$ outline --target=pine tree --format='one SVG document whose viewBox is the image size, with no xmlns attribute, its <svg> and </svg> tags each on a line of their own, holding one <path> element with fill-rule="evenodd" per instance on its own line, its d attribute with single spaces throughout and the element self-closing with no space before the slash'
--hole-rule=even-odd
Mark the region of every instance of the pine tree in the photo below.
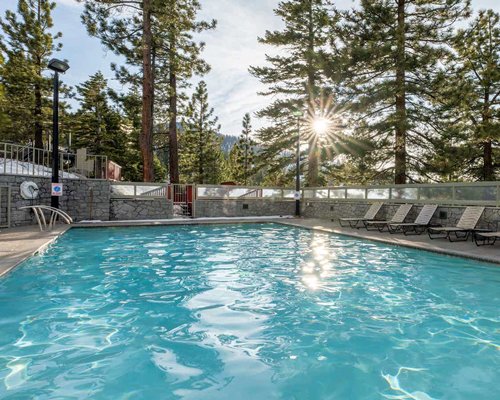
<svg viewBox="0 0 500 400">
<path fill-rule="evenodd" d="M 207 89 L 205 81 L 201 81 L 196 88 L 188 105 L 187 114 L 183 122 L 183 131 L 180 137 L 180 168 L 182 180 L 187 183 L 209 183 L 214 184 L 219 182 L 221 176 L 224 162 L 221 147 L 222 138 L 219 135 L 220 128 L 217 117 L 214 116 L 214 109 L 209 106 Z"/>
<path fill-rule="evenodd" d="M 242 123 L 243 128 L 242 133 L 236 143 L 231 150 L 228 158 L 229 164 L 229 179 L 240 184 L 246 185 L 250 184 L 252 175 L 256 172 L 254 170 L 255 150 L 256 142 L 251 138 L 252 130 L 250 114 L 246 113 L 244 116 Z"/>
<path fill-rule="evenodd" d="M 85 10 L 82 16 L 82 20 L 86 26 L 89 34 L 100 38 L 103 44 L 116 53 L 125 57 L 127 64 L 140 68 L 142 85 L 142 113 L 140 143 L 143 165 L 143 181 L 152 181 L 154 177 L 153 134 L 153 105 L 154 97 L 152 56 L 153 38 L 153 31 L 152 22 L 155 14 L 166 10 L 166 6 L 162 1 L 144 0 L 140 1 L 118 0 L 85 0 Z"/>
<path fill-rule="evenodd" d="M 10 126 L 10 121 L 7 114 L 7 103 L 5 95 L 5 90 L 4 86 L 1 82 L 1 79 L 0 81 L 0 134 L 6 127 Z M 1 54 L 0 55 L 0 77 L 2 77 L 4 73 L 3 71 L 4 69 L 4 60 Z"/>
<path fill-rule="evenodd" d="M 111 90 L 109 94 L 111 99 L 117 104 L 121 111 L 122 117 L 122 128 L 125 137 L 127 153 L 127 159 L 122 165 L 122 176 L 124 180 L 137 182 L 142 179 L 142 165 L 139 143 L 139 139 L 141 132 L 142 106 L 142 100 L 139 85 L 133 85 L 128 93 L 123 94 L 119 94 Z"/>
<path fill-rule="evenodd" d="M 108 156 L 108 158 L 122 165 L 127 162 L 127 147 L 126 136 L 122 129 L 122 119 L 117 110 L 113 109 L 110 102 L 109 89 L 107 85 L 107 81 L 100 71 L 93 75 L 84 83 L 76 86 L 77 98 L 80 103 L 80 107 L 74 116 L 73 131 L 76 148 L 85 147 L 93 154 L 99 154 Z"/>
<path fill-rule="evenodd" d="M 434 94 L 433 87 L 440 63 L 448 54 L 447 47 L 451 40 L 454 22 L 469 14 L 469 0 L 362 0 L 360 7 L 344 14 L 346 20 L 341 31 L 336 30 L 336 34 L 343 38 L 346 62 L 344 66 L 346 85 L 354 99 L 351 110 L 358 113 L 357 136 L 362 139 L 374 141 L 376 151 L 371 155 L 375 160 L 377 169 L 383 172 L 394 171 L 394 182 L 398 184 L 405 183 L 407 179 L 420 179 L 419 172 L 425 169 L 422 160 L 425 154 L 433 151 L 433 141 L 436 134 L 436 115 L 433 110 Z"/>
<path fill-rule="evenodd" d="M 155 110 L 157 114 L 155 120 L 159 122 L 165 120 L 168 127 L 169 168 L 171 183 L 179 183 L 178 139 L 177 131 L 180 102 L 185 99 L 182 90 L 189 86 L 189 79 L 196 75 L 201 76 L 207 73 L 210 69 L 209 65 L 200 57 L 204 47 L 204 43 L 195 41 L 192 36 L 206 30 L 214 29 L 216 25 L 215 19 L 209 22 L 196 20 L 197 13 L 201 10 L 201 6 L 198 0 L 168 0 L 166 9 L 155 18 L 153 43 L 155 75 Z"/>
<path fill-rule="evenodd" d="M 10 139 L 25 140 L 34 138 L 35 147 L 43 148 L 43 130 L 49 123 L 50 108 L 45 100 L 51 91 L 50 79 L 43 76 L 50 57 L 53 52 L 61 49 L 62 45 L 56 41 L 63 35 L 59 33 L 52 33 L 53 23 L 51 14 L 57 3 L 47 0 L 18 0 L 17 13 L 7 10 L 4 19 L 0 19 L 0 27 L 3 31 L 6 39 L 1 43 L 1 49 L 7 60 L 3 70 L 3 78 L 7 107 L 6 111 L 13 125 L 6 128 L 17 135 Z M 4 131 L 3 135 L 9 134 Z"/>
<path fill-rule="evenodd" d="M 499 158 L 500 132 L 500 15 L 491 10 L 481 12 L 468 28 L 459 31 L 454 41 L 454 48 L 456 55 L 453 59 L 449 70 L 442 74 L 441 101 L 444 105 L 440 113 L 450 122 L 444 138 L 436 145 L 436 154 L 432 161 L 432 166 L 448 179 L 476 179 L 492 181 L 498 179 L 500 164 Z"/>
<path fill-rule="evenodd" d="M 284 156 L 285 151 L 295 148 L 297 122 L 293 115 L 298 103 L 306 106 L 310 115 L 316 115 L 316 101 L 326 81 L 323 71 L 323 67 L 327 58 L 330 41 L 330 26 L 335 23 L 331 0 L 289 0 L 280 2 L 275 12 L 283 21 L 286 27 L 280 31 L 267 31 L 264 37 L 259 39 L 260 43 L 273 46 L 280 50 L 278 55 L 266 55 L 269 66 L 250 68 L 250 72 L 270 88 L 262 95 L 273 96 L 273 102 L 267 107 L 257 113 L 258 117 L 268 119 L 271 125 L 259 130 L 257 137 L 263 146 L 261 164 L 272 162 L 274 167 L 270 173 L 277 172 L 293 164 L 295 158 Z M 309 186 L 319 185 L 319 153 L 317 139 L 313 134 L 306 138 L 309 144 L 308 155 L 307 182 Z"/>
</svg>

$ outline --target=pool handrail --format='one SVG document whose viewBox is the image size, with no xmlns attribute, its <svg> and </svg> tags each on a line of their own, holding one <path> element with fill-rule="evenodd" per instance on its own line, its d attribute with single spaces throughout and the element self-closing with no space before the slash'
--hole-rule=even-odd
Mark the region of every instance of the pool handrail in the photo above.
<svg viewBox="0 0 500 400">
<path fill-rule="evenodd" d="M 34 213 L 41 232 L 53 230 L 52 229 L 58 217 L 61 217 L 62 221 L 68 224 L 72 224 L 73 220 L 67 213 L 62 210 L 50 206 L 42 205 L 27 206 L 21 207 L 18 209 L 31 209 Z M 43 211 L 44 210 L 50 211 L 50 216 L 48 224 Z"/>
</svg>

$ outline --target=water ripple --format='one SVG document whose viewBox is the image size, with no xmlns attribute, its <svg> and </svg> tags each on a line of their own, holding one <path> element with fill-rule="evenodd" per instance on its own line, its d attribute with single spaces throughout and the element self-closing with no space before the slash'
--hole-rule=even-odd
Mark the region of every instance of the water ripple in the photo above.
<svg viewBox="0 0 500 400">
<path fill-rule="evenodd" d="M 485 399 L 500 399 L 498 384 L 500 365 L 500 269 L 462 259 L 270 224 L 72 229 L 42 254 L 29 260 L 0 282 L 0 398 L 151 399 L 351 399 Z"/>
</svg>

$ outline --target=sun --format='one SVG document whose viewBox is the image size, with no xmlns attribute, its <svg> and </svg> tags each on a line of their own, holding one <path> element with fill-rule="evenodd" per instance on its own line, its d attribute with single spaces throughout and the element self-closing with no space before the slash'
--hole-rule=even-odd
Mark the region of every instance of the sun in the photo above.
<svg viewBox="0 0 500 400">
<path fill-rule="evenodd" d="M 330 128 L 330 123 L 332 122 L 328 119 L 324 117 L 316 117 L 312 122 L 312 128 L 315 134 L 322 136 L 326 135 Z"/>
</svg>

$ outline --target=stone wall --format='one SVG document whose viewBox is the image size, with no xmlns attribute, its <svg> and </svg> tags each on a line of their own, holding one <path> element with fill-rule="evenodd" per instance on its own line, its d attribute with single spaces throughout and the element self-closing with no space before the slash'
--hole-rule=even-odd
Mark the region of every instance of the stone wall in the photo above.
<svg viewBox="0 0 500 400">
<path fill-rule="evenodd" d="M 336 221 L 342 217 L 351 217 L 363 216 L 372 203 L 361 201 L 352 202 L 326 201 L 307 201 L 303 204 L 302 213 L 303 216 L 309 218 L 316 218 L 327 219 Z M 455 226 L 463 213 L 465 206 L 439 206 L 431 221 L 432 224 L 439 224 L 445 226 Z M 496 228 L 498 222 L 500 225 L 500 208 L 496 207 L 486 207 L 486 208 L 478 224 L 477 228 Z M 389 219 L 393 216 L 400 204 L 384 204 L 375 218 L 383 220 Z M 416 203 L 412 208 L 407 217 L 406 222 L 413 222 L 423 206 Z"/>
<path fill-rule="evenodd" d="M 59 199 L 60 208 L 68 213 L 75 221 L 79 221 L 88 219 L 109 220 L 110 182 L 102 180 L 63 179 L 63 195 Z M 43 177 L 4 175 L 0 175 L 0 185 L 10 185 L 12 190 L 11 201 L 11 226 L 17 226 L 28 225 L 36 223 L 32 211 L 26 209 L 20 210 L 20 207 L 39 204 L 50 205 L 51 199 L 51 179 Z M 20 184 L 25 181 L 33 181 L 39 186 L 39 197 L 34 200 L 27 200 L 22 198 L 20 194 Z"/>
<path fill-rule="evenodd" d="M 172 203 L 163 198 L 139 199 L 110 199 L 110 182 L 101 180 L 63 179 L 64 192 L 60 200 L 60 207 L 77 221 L 86 220 L 128 220 L 173 218 Z M 296 203 L 292 200 L 268 199 L 195 200 L 195 217 L 234 217 L 294 215 Z M 29 210 L 19 210 L 23 206 L 41 204 L 50 205 L 51 178 L 24 176 L 0 175 L 0 186 L 9 185 L 12 191 L 11 202 L 11 226 L 29 225 L 35 223 L 34 214 Z M 309 218 L 316 218 L 337 220 L 341 217 L 363 216 L 371 203 L 363 200 L 350 202 L 349 201 L 302 201 L 302 216 Z M 432 223 L 447 226 L 455 226 L 464 210 L 465 206 L 440 206 L 432 219 Z M 500 207 L 487 207 L 478 225 L 479 228 L 496 228 L 500 217 Z M 39 197 L 35 200 L 23 200 L 20 195 L 20 184 L 24 181 L 34 181 L 40 188 Z M 399 205 L 395 204 L 384 204 L 376 219 L 390 219 Z M 0 226 L 5 221 L 7 203 L 4 189 L 2 190 Z M 413 221 L 422 207 L 421 205 L 414 205 L 406 220 Z"/>
<path fill-rule="evenodd" d="M 268 216 L 293 215 L 295 211 L 295 201 L 288 201 L 268 199 L 227 200 L 201 200 L 199 199 L 195 201 L 195 217 L 234 217 L 257 216 Z"/>
<path fill-rule="evenodd" d="M 109 209 L 110 210 L 109 217 L 110 220 L 134 220 L 157 219 L 163 219 L 172 218 L 173 211 L 172 208 L 172 202 L 161 198 L 154 198 L 150 199 L 111 199 Z"/>
</svg>

